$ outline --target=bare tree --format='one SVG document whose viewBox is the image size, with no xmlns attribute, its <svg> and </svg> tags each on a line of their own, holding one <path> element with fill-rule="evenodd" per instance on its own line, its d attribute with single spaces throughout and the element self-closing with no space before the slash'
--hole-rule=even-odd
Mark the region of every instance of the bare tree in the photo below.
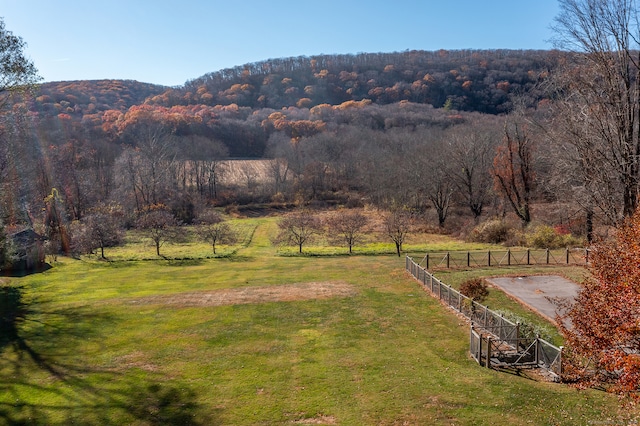
<svg viewBox="0 0 640 426">
<path fill-rule="evenodd" d="M 176 231 L 177 222 L 172 214 L 168 211 L 161 208 L 156 208 L 148 211 L 140 216 L 136 222 L 136 227 L 144 232 L 148 238 L 152 240 L 155 246 L 157 255 L 161 257 L 160 248 L 166 242 L 177 240 L 178 234 Z"/>
<path fill-rule="evenodd" d="M 382 207 L 397 206 L 410 206 L 421 210 L 424 206 L 424 184 L 429 172 L 425 166 L 426 153 L 434 137 L 431 132 L 424 129 L 414 132 L 407 131 L 403 129 L 384 132 L 375 132 L 361 129 L 361 137 L 367 140 L 366 147 L 362 147 L 359 158 L 359 167 L 362 188 L 368 193 L 374 204 Z"/>
<path fill-rule="evenodd" d="M 351 255 L 353 246 L 360 242 L 363 238 L 365 229 L 368 224 L 368 217 L 359 212 L 349 212 L 339 211 L 332 214 L 326 221 L 329 231 L 335 239 L 337 239 L 347 244 L 349 251 Z"/>
<path fill-rule="evenodd" d="M 229 152 L 226 146 L 220 141 L 199 136 L 191 136 L 185 148 L 181 152 L 181 158 L 194 177 L 195 185 L 196 189 L 201 196 L 205 196 L 211 199 L 217 199 L 220 183 L 227 169 L 227 163 L 224 161 L 229 157 Z"/>
<path fill-rule="evenodd" d="M 361 151 L 358 164 L 358 169 L 361 186 L 369 196 L 374 205 L 381 206 L 395 204 L 405 204 L 407 201 L 397 183 L 406 181 L 401 176 L 410 169 L 401 161 L 401 157 L 389 151 L 385 135 L 381 132 L 375 132 L 364 129 L 359 129 L 358 136 L 368 141 L 366 148 Z"/>
<path fill-rule="evenodd" d="M 284 192 L 287 186 L 287 179 L 289 172 L 289 164 L 285 158 L 275 158 L 271 160 L 270 159 L 267 168 L 267 170 L 273 181 L 273 195 L 279 194 Z"/>
<path fill-rule="evenodd" d="M 358 151 L 362 141 L 357 137 L 351 137 L 352 129 L 341 129 L 336 133 L 324 132 L 305 139 L 305 151 L 309 157 L 327 166 L 324 171 L 316 168 L 317 171 L 322 171 L 325 179 L 326 185 L 333 188 L 348 188 L 355 185 L 356 170 L 358 159 Z"/>
<path fill-rule="evenodd" d="M 258 180 L 259 174 L 255 168 L 253 164 L 247 162 L 239 166 L 240 172 L 243 177 L 245 181 L 247 190 L 252 192 L 256 188 Z"/>
<path fill-rule="evenodd" d="M 394 243 L 398 257 L 400 257 L 403 245 L 407 237 L 413 229 L 413 215 L 409 212 L 404 210 L 394 209 L 385 216 L 384 223 L 385 231 L 387 235 Z"/>
<path fill-rule="evenodd" d="M 100 249 L 100 256 L 105 259 L 104 249 L 108 247 L 113 247 L 121 244 L 124 239 L 123 216 L 123 212 L 120 206 L 103 204 L 93 208 L 90 213 L 83 220 L 89 237 L 90 249 L 92 250 L 96 248 Z"/>
<path fill-rule="evenodd" d="M 117 174 L 120 187 L 134 197 L 137 211 L 141 211 L 154 205 L 166 202 L 170 190 L 174 184 L 171 173 L 176 158 L 172 135 L 160 123 L 140 123 L 127 129 L 128 136 L 137 142 L 137 148 L 128 148 L 121 155 L 117 162 Z"/>
<path fill-rule="evenodd" d="M 435 209 L 437 214 L 439 227 L 443 227 L 448 215 L 455 187 L 453 165 L 451 161 L 451 145 L 448 140 L 440 139 L 431 144 L 429 156 L 425 156 L 424 187 L 425 195 Z"/>
<path fill-rule="evenodd" d="M 492 172 L 497 188 L 524 224 L 528 224 L 531 220 L 530 206 L 535 182 L 534 163 L 534 141 L 530 136 L 526 126 L 514 121 L 513 123 L 505 122 L 503 144 L 498 147 L 493 164 Z"/>
<path fill-rule="evenodd" d="M 558 102 L 553 103 L 553 115 L 560 130 L 556 135 L 556 139 L 570 147 L 568 151 L 583 171 L 584 187 L 595 205 L 614 223 L 618 223 L 622 218 L 631 216 L 637 207 L 640 187 L 640 59 L 638 53 L 640 46 L 639 18 L 636 0 L 560 0 L 560 15 L 555 19 L 556 46 L 571 52 L 567 57 L 566 67 L 555 73 L 553 91 Z"/>
<path fill-rule="evenodd" d="M 479 128 L 477 123 L 472 126 L 461 126 L 451 129 L 446 136 L 450 143 L 451 176 L 459 193 L 477 221 L 482 214 L 485 206 L 490 198 L 492 183 L 492 179 L 490 171 L 494 153 L 496 136 L 493 130 Z"/>
<path fill-rule="evenodd" d="M 312 240 L 314 236 L 320 232 L 321 226 L 320 222 L 316 216 L 308 212 L 295 212 L 287 215 L 280 219 L 278 226 L 280 230 L 277 241 L 284 243 L 298 246 L 299 253 L 303 253 L 303 245 L 308 243 Z"/>
<path fill-rule="evenodd" d="M 291 142 L 283 133 L 275 133 L 270 139 L 267 149 L 267 153 L 271 160 L 269 163 L 269 173 L 273 181 L 273 194 L 283 193 L 286 188 L 289 177 L 292 173 L 290 166 L 290 148 Z"/>
<path fill-rule="evenodd" d="M 219 214 L 213 211 L 207 211 L 198 217 L 198 224 L 197 233 L 200 239 L 207 243 L 211 244 L 214 256 L 216 253 L 216 244 L 234 244 L 237 240 L 237 234 L 223 219 Z"/>
</svg>

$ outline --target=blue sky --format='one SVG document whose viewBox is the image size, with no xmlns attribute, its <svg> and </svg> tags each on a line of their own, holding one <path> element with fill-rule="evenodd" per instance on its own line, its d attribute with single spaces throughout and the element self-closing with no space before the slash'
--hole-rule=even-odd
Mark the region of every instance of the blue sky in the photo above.
<svg viewBox="0 0 640 426">
<path fill-rule="evenodd" d="M 390 52 L 416 49 L 427 50 L 450 49 L 549 49 L 553 19 L 558 13 L 558 0 L 460 0 L 456 1 L 414 0 L 350 0 L 272 0 L 266 1 L 166 0 L 0 0 L 0 16 L 4 18 L 6 28 L 22 38 L 28 45 L 25 53 L 35 64 L 45 81 L 97 79 L 129 79 L 175 87 L 212 71 L 272 58 L 366 52 Z"/>
</svg>

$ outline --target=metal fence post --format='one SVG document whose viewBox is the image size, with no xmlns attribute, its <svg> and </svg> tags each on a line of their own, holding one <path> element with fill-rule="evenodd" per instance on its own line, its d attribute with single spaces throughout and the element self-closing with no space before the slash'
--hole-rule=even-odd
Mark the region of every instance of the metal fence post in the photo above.
<svg viewBox="0 0 640 426">
<path fill-rule="evenodd" d="M 550 256 L 550 251 L 548 247 L 546 250 L 546 263 L 548 266 L 549 262 Z"/>
<path fill-rule="evenodd" d="M 425 269 L 427 269 L 428 271 L 429 267 L 429 254 L 427 253 L 425 257 L 426 261 L 426 264 Z"/>
<path fill-rule="evenodd" d="M 490 268 L 491 264 L 491 251 L 489 250 L 487 251 L 488 259 L 488 265 Z"/>
<path fill-rule="evenodd" d="M 446 266 L 448 270 L 450 267 L 450 252 L 447 252 L 446 257 Z"/>
<path fill-rule="evenodd" d="M 568 246 L 566 249 L 566 262 L 567 266 L 569 264 L 570 256 L 570 252 Z"/>
<path fill-rule="evenodd" d="M 530 265 L 530 250 L 528 247 L 527 252 L 527 265 Z"/>
<path fill-rule="evenodd" d="M 470 261 L 471 255 L 470 257 L 470 253 L 468 250 L 467 255 L 467 267 L 470 267 Z"/>
<path fill-rule="evenodd" d="M 511 264 L 511 254 L 510 249 L 507 249 L 507 263 L 509 267 Z"/>
</svg>

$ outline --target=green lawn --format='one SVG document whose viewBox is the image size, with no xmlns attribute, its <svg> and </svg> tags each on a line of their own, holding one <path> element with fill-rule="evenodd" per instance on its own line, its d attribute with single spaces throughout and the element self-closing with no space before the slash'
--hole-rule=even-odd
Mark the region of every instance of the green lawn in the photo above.
<svg viewBox="0 0 640 426">
<path fill-rule="evenodd" d="M 245 238 L 238 246 L 223 248 L 224 256 L 210 259 L 204 247 L 192 242 L 195 254 L 179 246 L 163 246 L 167 259 L 155 259 L 153 250 L 134 235 L 125 248 L 107 250 L 108 262 L 89 257 L 79 260 L 60 258 L 48 272 L 6 280 L 4 287 L 0 371 L 0 424 L 165 425 L 266 425 L 321 424 L 353 425 L 508 424 L 603 424 L 618 415 L 618 400 L 599 391 L 584 391 L 481 368 L 468 355 L 468 326 L 421 289 L 419 284 L 404 273 L 404 259 L 393 255 L 283 256 L 283 249 L 271 247 L 270 238 L 276 231 L 274 218 L 237 221 Z M 163 303 L 149 296 L 178 297 L 186 293 L 269 287 L 312 282 L 335 282 L 353 288 L 352 296 L 198 306 Z M 523 309 L 508 299 L 492 293 L 492 309 L 499 303 L 514 311 Z M 446 273 L 453 286 L 473 272 Z M 428 243 L 413 242 L 412 250 L 423 250 Z M 432 237 L 443 245 L 442 237 Z"/>
</svg>

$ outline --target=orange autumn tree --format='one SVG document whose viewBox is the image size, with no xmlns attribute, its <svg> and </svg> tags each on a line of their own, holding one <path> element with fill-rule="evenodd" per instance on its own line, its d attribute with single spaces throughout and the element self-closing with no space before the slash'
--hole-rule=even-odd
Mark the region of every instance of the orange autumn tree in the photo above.
<svg viewBox="0 0 640 426">
<path fill-rule="evenodd" d="M 605 387 L 610 391 L 636 397 L 640 395 L 640 336 L 640 210 L 636 210 L 633 216 L 629 218 L 618 228 L 614 239 L 596 244 L 590 255 L 590 266 L 591 276 L 586 279 L 575 301 L 561 317 L 559 323 L 568 322 L 572 327 L 563 326 L 562 330 L 566 340 L 568 360 L 565 370 L 565 377 L 582 386 L 592 386 Z"/>
</svg>

